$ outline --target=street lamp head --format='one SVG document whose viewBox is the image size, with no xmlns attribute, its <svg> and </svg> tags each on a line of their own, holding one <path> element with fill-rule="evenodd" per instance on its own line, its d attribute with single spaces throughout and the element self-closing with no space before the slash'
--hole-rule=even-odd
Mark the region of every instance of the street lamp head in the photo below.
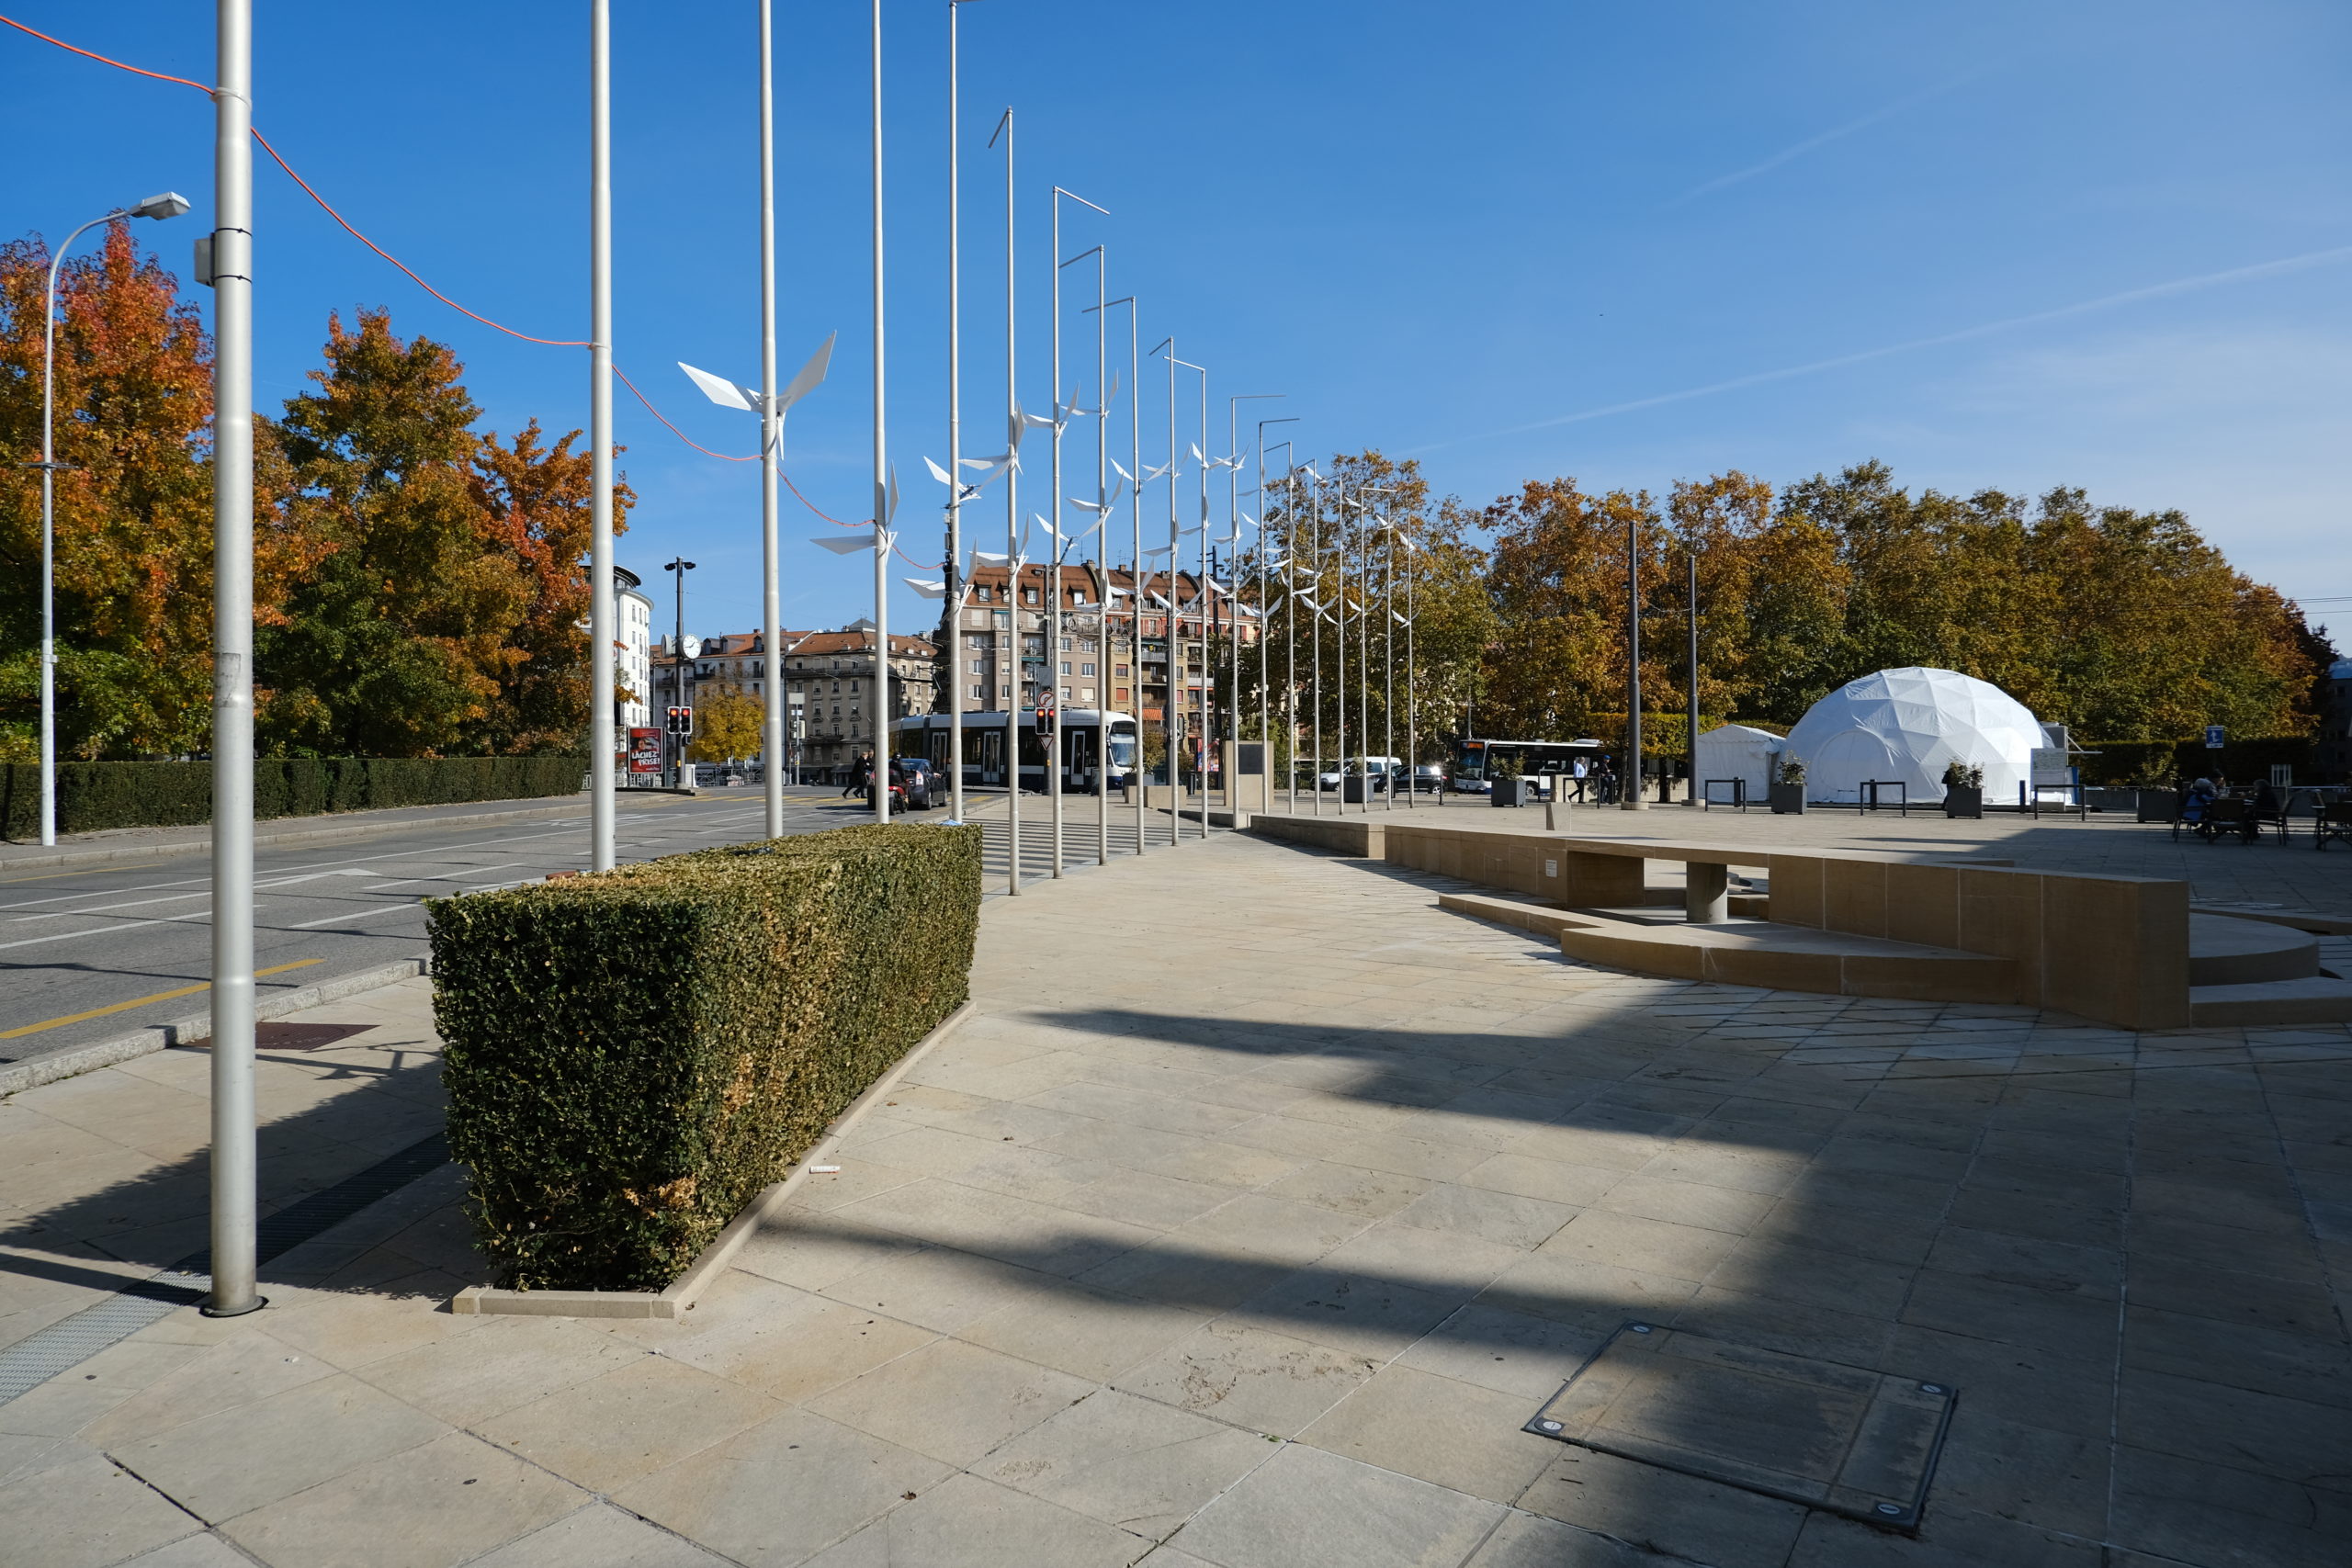
<svg viewBox="0 0 2352 1568">
<path fill-rule="evenodd" d="M 184 215 L 192 209 L 189 200 L 175 192 L 167 191 L 148 197 L 128 209 L 128 216 L 157 220 L 165 220 Z"/>
<path fill-rule="evenodd" d="M 671 563 L 666 563 L 663 570 L 689 570 L 696 569 L 697 563 L 681 558 L 674 558 Z"/>
</svg>

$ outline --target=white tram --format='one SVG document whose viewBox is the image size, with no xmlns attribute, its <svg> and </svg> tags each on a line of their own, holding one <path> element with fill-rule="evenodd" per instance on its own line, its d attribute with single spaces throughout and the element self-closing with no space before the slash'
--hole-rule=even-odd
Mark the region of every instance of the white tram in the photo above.
<svg viewBox="0 0 2352 1568">
<path fill-rule="evenodd" d="M 1061 792 L 1090 795 L 1101 788 L 1122 790 L 1135 778 L 1139 764 L 1136 720 L 1124 713 L 1090 709 L 1063 709 L 1059 719 Z M 1038 733 L 1035 710 L 1023 709 L 1015 714 L 998 709 L 962 713 L 964 782 L 967 786 L 1001 786 L 1006 783 L 1005 749 L 1009 721 L 1018 720 L 1020 787 L 1035 794 L 1046 791 L 1046 739 Z M 951 715 L 937 714 L 900 718 L 892 724 L 892 756 L 925 756 L 943 781 L 948 765 Z"/>
</svg>

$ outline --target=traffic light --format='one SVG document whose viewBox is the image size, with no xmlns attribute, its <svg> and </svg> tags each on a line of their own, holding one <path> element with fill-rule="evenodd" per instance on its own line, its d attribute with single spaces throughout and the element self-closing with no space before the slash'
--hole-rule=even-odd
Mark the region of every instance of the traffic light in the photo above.
<svg viewBox="0 0 2352 1568">
<path fill-rule="evenodd" d="M 690 705 L 673 705 L 666 709 L 665 733 L 677 737 L 690 737 L 694 731 L 694 708 Z"/>
</svg>

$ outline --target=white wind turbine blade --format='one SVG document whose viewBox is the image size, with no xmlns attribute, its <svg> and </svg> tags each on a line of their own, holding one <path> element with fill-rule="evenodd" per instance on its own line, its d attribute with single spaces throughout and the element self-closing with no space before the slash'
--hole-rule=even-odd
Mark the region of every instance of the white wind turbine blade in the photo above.
<svg viewBox="0 0 2352 1568">
<path fill-rule="evenodd" d="M 875 536 L 872 533 L 861 533 L 856 535 L 844 535 L 812 536 L 810 542 L 835 554 L 846 556 L 874 547 Z"/>
<path fill-rule="evenodd" d="M 1009 563 L 1012 558 L 1008 554 L 984 551 L 974 549 L 971 554 L 975 563 L 986 563 L 993 565 L 1001 565 Z"/>
<path fill-rule="evenodd" d="M 756 412 L 759 405 L 759 394 L 752 389 L 682 362 L 676 362 L 712 403 Z"/>
<path fill-rule="evenodd" d="M 1112 459 L 1110 465 L 1122 479 L 1129 483 L 1136 482 L 1133 476 L 1115 459 Z"/>
<path fill-rule="evenodd" d="M 1099 515 L 1106 513 L 1112 510 L 1110 503 L 1102 503 L 1073 498 L 1066 498 L 1069 504 L 1083 511 Z"/>
<path fill-rule="evenodd" d="M 954 477 L 937 463 L 926 456 L 922 460 L 930 472 L 937 481 L 953 489 L 956 482 Z"/>
<path fill-rule="evenodd" d="M 1199 446 L 1195 443 L 1189 446 L 1191 455 L 1196 463 L 1206 463 L 1207 461 Z"/>
<path fill-rule="evenodd" d="M 775 401 L 775 412 L 781 415 L 825 379 L 837 333 L 831 334 L 778 395 Z"/>
<path fill-rule="evenodd" d="M 1409 626 L 1412 623 L 1405 616 L 1391 610 L 1392 618 L 1396 625 Z"/>
<path fill-rule="evenodd" d="M 888 524 L 895 520 L 895 513 L 899 505 L 899 488 L 893 462 L 888 468 L 885 493 L 885 514 L 880 525 L 887 527 Z"/>
<path fill-rule="evenodd" d="M 920 595 L 928 599 L 944 600 L 946 593 L 946 587 L 944 581 L 925 580 L 903 576 L 901 581 Z"/>
</svg>

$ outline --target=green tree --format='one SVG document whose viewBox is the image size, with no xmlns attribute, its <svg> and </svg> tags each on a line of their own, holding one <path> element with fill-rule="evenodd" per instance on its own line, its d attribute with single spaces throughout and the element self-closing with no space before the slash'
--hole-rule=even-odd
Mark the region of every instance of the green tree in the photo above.
<svg viewBox="0 0 2352 1568">
<path fill-rule="evenodd" d="M 325 369 L 310 373 L 318 389 L 291 399 L 275 434 L 289 467 L 291 491 L 282 502 L 293 531 L 317 542 L 320 558 L 256 638 L 257 730 L 265 748 L 278 753 L 395 756 L 440 754 L 460 749 L 484 724 L 519 659 L 508 637 L 522 624 L 532 595 L 514 557 L 483 549 L 473 468 L 482 444 L 470 428 L 478 411 L 459 382 L 460 367 L 447 347 L 420 337 L 403 342 L 391 333 L 387 311 L 361 311 L 356 332 L 331 319 Z"/>
</svg>

